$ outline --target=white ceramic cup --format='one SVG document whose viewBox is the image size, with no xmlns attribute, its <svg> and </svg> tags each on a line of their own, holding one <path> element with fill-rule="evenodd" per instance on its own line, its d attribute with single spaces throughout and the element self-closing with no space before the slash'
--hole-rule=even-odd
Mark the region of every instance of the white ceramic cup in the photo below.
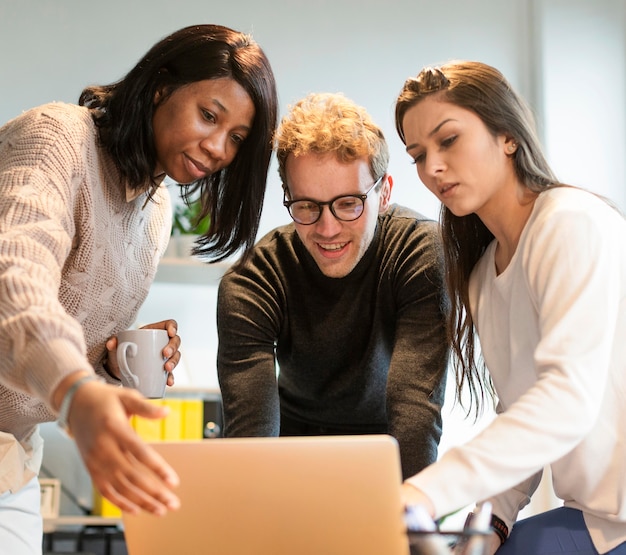
<svg viewBox="0 0 626 555">
<path fill-rule="evenodd" d="M 160 398 L 164 396 L 168 373 L 164 368 L 164 358 L 162 353 L 169 340 L 168 331 L 161 329 L 135 329 L 122 331 L 118 334 L 117 361 L 121 376 L 122 385 L 136 389 L 148 398 Z"/>
</svg>

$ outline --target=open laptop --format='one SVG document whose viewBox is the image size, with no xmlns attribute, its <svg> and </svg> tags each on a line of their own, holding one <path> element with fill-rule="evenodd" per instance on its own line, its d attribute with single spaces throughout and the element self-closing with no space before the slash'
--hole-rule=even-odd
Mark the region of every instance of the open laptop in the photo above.
<svg viewBox="0 0 626 555">
<path fill-rule="evenodd" d="M 128 555 L 405 555 L 409 553 L 400 497 L 401 475 L 398 446 L 392 437 L 384 435 L 341 436 L 222 439 L 155 443 L 151 444 L 179 473 L 181 483 L 177 491 L 182 503 L 181 508 L 162 517 L 123 514 L 123 521 Z"/>
</svg>

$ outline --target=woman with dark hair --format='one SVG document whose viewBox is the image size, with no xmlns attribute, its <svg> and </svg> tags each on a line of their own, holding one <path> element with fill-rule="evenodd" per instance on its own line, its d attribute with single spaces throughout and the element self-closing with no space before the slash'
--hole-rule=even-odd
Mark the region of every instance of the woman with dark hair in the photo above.
<svg viewBox="0 0 626 555">
<path fill-rule="evenodd" d="M 27 111 L 0 128 L 0 444 L 0 542 L 3 552 L 20 555 L 42 553 L 38 474 L 43 449 L 37 424 L 57 419 L 71 433 L 93 481 L 102 494 L 125 511 L 161 514 L 179 505 L 172 489 L 179 480 L 170 467 L 131 430 L 129 415 L 160 419 L 166 412 L 143 399 L 136 391 L 119 387 L 119 371 L 115 362 L 116 334 L 132 324 L 148 292 L 171 232 L 171 203 L 163 181 L 166 175 L 183 187 L 183 195 L 200 194 L 203 216 L 209 216 L 211 225 L 196 247 L 196 253 L 219 260 L 243 249 L 244 257 L 254 241 L 259 223 L 277 113 L 277 94 L 271 66 L 260 47 L 247 35 L 216 25 L 200 25 L 184 28 L 159 41 L 121 81 L 108 86 L 90 86 L 81 93 L 79 104 L 51 103 Z M 146 327 L 166 329 L 171 339 L 163 352 L 169 385 L 173 384 L 172 372 L 180 358 L 176 321 L 166 320 Z"/>
<path fill-rule="evenodd" d="M 474 502 L 490 501 L 493 508 L 491 553 L 506 554 L 626 554 L 626 342 L 626 221 L 606 200 L 585 190 L 559 183 L 547 164 L 536 134 L 531 112 L 498 70 L 483 63 L 457 61 L 427 69 L 405 82 L 396 103 L 396 128 L 417 168 L 419 179 L 442 201 L 441 218 L 448 288 L 452 305 L 448 329 L 454 353 L 458 395 L 467 384 L 476 411 L 490 394 L 497 400 L 497 416 L 481 433 L 464 445 L 449 450 L 437 462 L 406 481 L 403 490 L 407 505 L 424 505 L 436 519 Z M 546 466 L 550 466 L 554 489 L 563 506 L 515 523 L 519 511 L 528 503 Z M 480 354 L 474 342 L 480 339 Z"/>
<path fill-rule="evenodd" d="M 185 187 L 184 196 L 199 192 L 202 205 L 201 219 L 208 215 L 212 224 L 208 232 L 200 238 L 195 254 L 207 255 L 219 260 L 233 254 L 242 246 L 247 250 L 253 245 L 257 234 L 271 153 L 271 137 L 277 121 L 277 92 L 272 70 L 264 53 L 250 36 L 219 25 L 203 25 L 184 28 L 156 44 L 122 80 L 112 85 L 89 87 L 82 92 L 79 103 L 94 109 L 93 116 L 98 127 L 101 141 L 116 162 L 122 175 L 133 189 L 145 187 L 146 180 L 162 180 L 164 168 L 159 165 L 158 141 L 163 137 L 154 134 L 153 119 L 162 104 L 183 87 L 205 81 L 227 80 L 252 103 L 253 116 L 244 133 L 233 134 L 230 155 L 237 151 L 238 157 L 230 156 L 225 160 L 202 167 L 203 159 L 193 161 L 199 168 L 198 175 L 168 175 Z M 207 111 L 206 119 L 214 117 Z"/>
</svg>

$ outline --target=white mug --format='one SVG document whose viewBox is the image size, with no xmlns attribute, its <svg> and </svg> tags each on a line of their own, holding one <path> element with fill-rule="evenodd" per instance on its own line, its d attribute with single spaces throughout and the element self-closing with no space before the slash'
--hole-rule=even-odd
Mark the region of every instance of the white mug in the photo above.
<svg viewBox="0 0 626 555">
<path fill-rule="evenodd" d="M 122 331 L 118 334 L 117 361 L 121 376 L 122 385 L 136 389 L 148 398 L 160 398 L 164 396 L 168 373 L 164 368 L 164 359 L 162 351 L 168 343 L 169 339 L 167 331 L 162 329 L 134 329 Z"/>
</svg>

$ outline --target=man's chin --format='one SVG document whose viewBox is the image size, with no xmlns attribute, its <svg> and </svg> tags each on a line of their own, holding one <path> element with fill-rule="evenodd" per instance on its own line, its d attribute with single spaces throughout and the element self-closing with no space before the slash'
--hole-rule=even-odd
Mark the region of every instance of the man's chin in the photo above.
<svg viewBox="0 0 626 555">
<path fill-rule="evenodd" d="M 334 263 L 327 261 L 321 265 L 318 260 L 318 266 L 320 270 L 326 277 L 333 278 L 342 278 L 346 276 L 354 269 L 354 265 L 351 265 L 342 260 Z"/>
</svg>

